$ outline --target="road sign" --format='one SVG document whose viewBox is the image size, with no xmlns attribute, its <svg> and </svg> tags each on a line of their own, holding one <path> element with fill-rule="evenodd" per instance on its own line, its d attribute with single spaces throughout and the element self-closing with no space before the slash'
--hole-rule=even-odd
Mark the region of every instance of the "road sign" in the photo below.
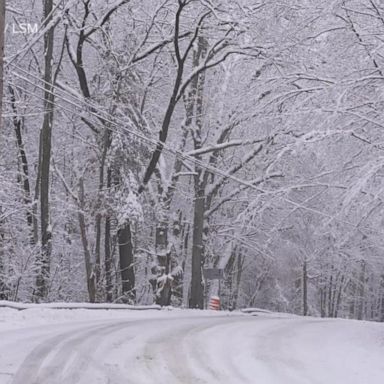
<svg viewBox="0 0 384 384">
<path fill-rule="evenodd" d="M 219 279 L 219 280 L 224 278 L 224 271 L 223 269 L 213 268 L 206 268 L 208 269 L 203 269 L 203 274 L 205 279 L 211 280 L 215 280 Z"/>
</svg>

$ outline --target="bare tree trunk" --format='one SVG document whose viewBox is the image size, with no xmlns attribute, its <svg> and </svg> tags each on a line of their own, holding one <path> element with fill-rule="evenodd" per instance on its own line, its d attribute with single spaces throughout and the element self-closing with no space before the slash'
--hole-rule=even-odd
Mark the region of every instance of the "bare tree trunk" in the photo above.
<svg viewBox="0 0 384 384">
<path fill-rule="evenodd" d="M 5 262 L 4 241 L 4 237 L 2 225 L 1 216 L 0 218 L 0 300 L 4 300 L 8 299 L 9 291 L 6 281 L 5 276 L 5 272 L 4 268 Z M 0 206 L 0 216 L 2 215 L 2 210 Z"/>
<path fill-rule="evenodd" d="M 19 156 L 19 161 L 21 162 L 22 176 L 20 176 L 20 180 L 24 193 L 24 201 L 26 208 L 26 217 L 28 226 L 31 228 L 31 234 L 30 243 L 35 244 L 34 234 L 33 227 L 33 213 L 31 195 L 30 181 L 29 174 L 29 165 L 26 153 L 23 139 L 22 134 L 22 120 L 18 117 L 18 113 L 16 105 L 16 97 L 15 92 L 12 86 L 9 86 L 8 89 L 10 93 L 11 97 L 11 106 L 13 114 L 13 122 L 18 150 Z"/>
<path fill-rule="evenodd" d="M 320 298 L 320 314 L 322 318 L 326 317 L 326 288 L 327 278 L 325 273 L 322 273 L 320 277 L 320 286 L 319 290 Z"/>
<path fill-rule="evenodd" d="M 95 228 L 96 228 L 95 250 L 95 267 L 96 281 L 97 291 L 99 291 L 101 287 L 99 286 L 100 282 L 101 272 L 101 248 L 102 226 L 102 215 L 99 213 L 97 213 L 96 216 Z"/>
<path fill-rule="evenodd" d="M 111 224 L 110 217 L 107 217 L 105 223 L 105 239 L 104 243 L 105 251 L 105 258 L 104 262 L 105 266 L 105 276 L 106 302 L 112 302 L 113 296 L 112 273 L 112 268 L 111 245 Z"/>
<path fill-rule="evenodd" d="M 355 274 L 353 274 L 353 278 L 351 283 L 350 286 L 350 294 L 349 313 L 349 318 L 355 318 L 356 313 L 356 295 L 357 289 L 356 278 Z"/>
<path fill-rule="evenodd" d="M 38 244 L 39 238 L 38 214 L 38 205 L 40 194 L 40 190 L 41 168 L 41 161 L 40 157 L 41 155 L 42 141 L 42 137 L 40 133 L 39 142 L 39 157 L 37 167 L 37 172 L 35 184 L 34 195 L 34 199 L 32 205 L 33 230 L 33 234 L 34 244 Z"/>
<path fill-rule="evenodd" d="M 365 292 L 366 272 L 366 265 L 365 261 L 361 261 L 361 268 L 359 282 L 359 286 L 358 293 L 359 297 L 358 298 L 357 319 L 359 320 L 363 320 L 365 313 L 364 314 L 365 304 Z"/>
<path fill-rule="evenodd" d="M 91 260 L 91 256 L 90 252 L 86 228 L 86 223 L 84 213 L 84 181 L 82 177 L 79 180 L 79 206 L 78 217 L 81 237 L 83 248 L 85 262 L 86 272 L 86 277 L 89 300 L 92 303 L 94 303 L 96 298 L 96 293 L 95 276 Z"/>
<path fill-rule="evenodd" d="M 99 205 L 101 204 L 101 200 L 102 192 L 104 186 L 104 182 L 105 166 L 107 154 L 111 143 L 111 135 L 109 129 L 105 125 L 104 130 L 104 135 L 102 145 L 102 155 L 101 162 L 99 170 L 99 180 L 98 193 Z M 101 256 L 102 216 L 99 212 L 96 217 L 96 245 L 95 250 L 96 262 L 95 264 L 97 289 L 100 290 L 101 262 Z M 110 219 L 107 217 L 106 219 L 105 230 L 109 229 L 109 234 L 105 233 L 105 238 L 109 237 L 107 240 L 109 243 L 110 237 Z M 107 169 L 107 183 L 109 183 L 108 189 L 111 187 L 111 173 L 110 169 Z M 105 252 L 107 249 L 107 244 L 104 247 Z M 105 254 L 105 261 L 107 258 L 107 255 Z M 110 248 L 110 244 L 108 243 L 108 248 Z M 107 266 L 106 260 L 104 265 Z M 106 288 L 107 292 L 108 290 L 107 286 Z M 107 220 L 109 222 L 107 225 Z"/>
<path fill-rule="evenodd" d="M 237 257 L 236 274 L 236 281 L 235 290 L 234 294 L 233 299 L 232 309 L 236 310 L 238 306 L 238 302 L 240 291 L 241 282 L 243 267 L 245 257 L 243 256 L 242 255 L 240 250 L 239 249 Z"/>
<path fill-rule="evenodd" d="M 192 237 L 193 241 L 192 250 L 192 271 L 191 292 L 190 307 L 203 309 L 203 292 L 202 277 L 203 255 L 203 231 L 205 207 L 205 191 L 200 187 L 199 179 L 195 183 L 196 192 L 195 192 L 193 236 Z"/>
<path fill-rule="evenodd" d="M 303 294 L 303 316 L 307 316 L 308 314 L 308 280 L 307 265 L 307 261 L 305 258 L 303 265 L 303 274 L 302 278 Z"/>
<path fill-rule="evenodd" d="M 334 284 L 331 291 L 330 300 L 330 317 L 335 317 L 336 298 L 337 291 L 338 287 L 340 272 L 337 272 L 335 275 L 334 280 Z"/>
<path fill-rule="evenodd" d="M 341 278 L 337 295 L 336 304 L 334 315 L 335 318 L 337 318 L 341 303 L 342 295 L 344 289 L 345 289 L 344 285 L 345 279 L 345 275 L 343 274 Z"/>
<path fill-rule="evenodd" d="M 326 315 L 325 310 L 325 290 L 322 286 L 320 289 L 320 314 L 323 319 Z"/>
<path fill-rule="evenodd" d="M 160 222 L 156 229 L 156 237 L 155 241 L 156 253 L 158 265 L 158 277 L 162 278 L 161 283 L 157 282 L 156 287 L 156 303 L 162 306 L 166 306 L 170 305 L 171 297 L 171 280 L 167 277 L 170 272 L 170 254 L 168 248 L 168 218 L 164 217 Z"/>
<path fill-rule="evenodd" d="M 380 309 L 380 321 L 383 322 L 384 322 L 384 275 L 382 275 L 381 278 L 381 282 L 380 286 L 381 290 Z"/>
<path fill-rule="evenodd" d="M 50 276 L 50 262 L 52 247 L 51 239 L 52 237 L 50 221 L 49 184 L 51 156 L 51 142 L 53 119 L 53 113 L 55 100 L 54 96 L 53 73 L 54 25 L 44 35 L 45 68 L 44 79 L 44 115 L 43 124 L 41 132 L 42 141 L 40 158 L 41 164 L 40 191 L 41 219 L 41 252 L 40 256 L 37 260 L 38 272 L 36 280 L 36 286 L 35 295 L 38 300 L 46 298 L 48 294 L 48 283 Z M 44 9 L 45 25 L 49 24 L 52 17 L 51 13 L 53 9 L 53 0 L 44 0 Z"/>
<path fill-rule="evenodd" d="M 158 255 L 166 254 L 169 247 L 168 238 L 168 233 L 170 226 L 170 216 L 171 204 L 174 197 L 179 176 L 183 166 L 183 162 L 181 158 L 176 158 L 173 167 L 171 182 L 164 194 L 163 185 L 159 185 L 159 196 L 165 196 L 161 200 L 162 217 L 156 229 L 155 247 L 158 260 L 158 267 L 163 268 L 169 270 L 170 256 L 165 258 Z M 184 103 L 186 111 L 186 119 L 183 128 L 183 133 L 179 150 L 181 153 L 185 148 L 185 147 L 193 119 L 195 102 L 196 102 L 196 93 L 198 81 L 197 75 L 191 82 L 191 90 L 188 95 L 188 97 L 184 97 Z M 157 282 L 151 279 L 151 283 L 154 289 L 156 303 L 163 306 L 167 306 L 171 304 L 172 292 L 171 280 L 167 279 L 159 296 Z M 174 233 L 174 238 L 180 236 L 180 233 Z M 183 245 L 179 251 L 183 252 Z M 185 264 L 183 267 L 183 272 L 184 270 Z"/>
<path fill-rule="evenodd" d="M 112 276 L 112 266 L 111 243 L 111 220 L 109 215 L 107 215 L 105 223 L 105 239 L 104 243 L 105 251 L 105 257 L 104 261 L 105 265 L 106 292 L 106 302 L 112 302 L 113 293 Z M 109 189 L 111 186 L 111 171 L 112 170 L 108 169 L 107 174 L 107 188 Z"/>
<path fill-rule="evenodd" d="M 122 283 L 122 295 L 125 296 L 129 300 L 135 300 L 135 281 L 133 253 L 132 237 L 130 223 L 128 220 L 118 231 L 119 256 L 120 264 L 120 271 Z"/>
<path fill-rule="evenodd" d="M 329 283 L 328 287 L 327 302 L 327 315 L 328 317 L 332 317 L 332 311 L 331 304 L 332 300 L 333 284 L 333 267 L 330 272 Z"/>
</svg>

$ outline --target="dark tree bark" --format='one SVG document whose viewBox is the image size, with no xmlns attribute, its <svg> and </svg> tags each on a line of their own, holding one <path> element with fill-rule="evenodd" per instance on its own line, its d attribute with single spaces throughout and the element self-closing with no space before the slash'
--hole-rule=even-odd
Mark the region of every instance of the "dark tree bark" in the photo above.
<svg viewBox="0 0 384 384">
<path fill-rule="evenodd" d="M 0 219 L 0 300 L 7 300 L 9 295 L 9 289 L 6 282 L 5 276 L 5 272 L 4 267 L 5 261 L 4 256 L 5 258 L 4 245 L 4 237 L 2 225 L 2 221 L 1 216 Z M 2 215 L 2 210 L 0 206 L 0 216 Z"/>
<path fill-rule="evenodd" d="M 45 68 L 44 77 L 44 115 L 43 124 L 41 132 L 41 144 L 40 165 L 41 169 L 40 182 L 41 229 L 41 253 L 37 260 L 38 273 L 36 279 L 36 285 L 35 296 L 37 300 L 45 299 L 48 294 L 48 282 L 50 278 L 50 266 L 51 250 L 52 246 L 51 241 L 52 236 L 50 222 L 49 182 L 50 176 L 51 152 L 51 142 L 54 106 L 55 102 L 53 80 L 53 60 L 54 38 L 54 25 L 44 35 Z M 49 24 L 52 18 L 53 0 L 44 0 L 44 11 L 45 25 Z"/>
<path fill-rule="evenodd" d="M 171 226 L 170 217 L 171 204 L 175 193 L 177 184 L 183 165 L 182 159 L 176 157 L 173 167 L 171 182 L 165 192 L 161 180 L 159 176 L 159 184 L 158 191 L 160 198 L 162 217 L 159 222 L 156 229 L 155 247 L 158 260 L 158 264 L 160 268 L 169 269 L 170 260 L 161 256 L 166 254 L 169 247 L 168 238 L 168 232 Z M 191 89 L 184 101 L 186 113 L 186 119 L 183 128 L 183 133 L 179 150 L 181 152 L 183 151 L 187 142 L 187 138 L 190 131 L 193 120 L 194 108 L 196 100 L 196 93 L 198 77 L 195 77 L 191 84 Z M 163 306 L 167 306 L 171 304 L 172 292 L 172 285 L 171 281 L 167 279 L 160 296 L 159 295 L 155 295 L 156 303 Z M 156 294 L 158 290 L 157 281 L 152 282 L 155 294 Z M 180 236 L 180 233 L 173 233 L 174 237 Z"/>
<path fill-rule="evenodd" d="M 204 304 L 202 277 L 203 253 L 203 230 L 205 206 L 205 191 L 201 187 L 198 182 L 195 181 L 195 186 L 196 190 L 195 192 L 194 215 L 194 223 L 192 241 L 193 241 L 192 250 L 192 271 L 191 290 L 190 307 L 202 309 Z"/>
<path fill-rule="evenodd" d="M 33 240 L 34 244 L 38 244 L 39 238 L 38 214 L 38 205 L 40 197 L 40 190 L 41 168 L 41 158 L 40 158 L 42 150 L 42 137 L 40 133 L 39 142 L 39 156 L 37 166 L 37 173 L 35 182 L 34 195 L 32 206 L 33 231 Z"/>
<path fill-rule="evenodd" d="M 159 280 L 157 280 L 155 285 L 156 295 L 156 304 L 163 306 L 169 306 L 171 301 L 172 287 L 172 282 L 169 277 L 170 269 L 171 269 L 170 262 L 170 254 L 168 248 L 168 221 L 164 218 L 158 225 L 156 229 L 155 244 L 157 259 L 157 276 Z"/>
<path fill-rule="evenodd" d="M 122 284 L 122 295 L 131 300 L 135 300 L 135 280 L 134 267 L 133 252 L 132 237 L 130 223 L 126 222 L 118 231 L 119 258 L 120 264 L 120 269 Z"/>
<path fill-rule="evenodd" d="M 303 298 L 303 316 L 307 316 L 308 314 L 308 277 L 307 264 L 307 260 L 305 259 L 303 263 L 302 278 Z"/>
<path fill-rule="evenodd" d="M 332 315 L 332 295 L 334 287 L 333 280 L 334 279 L 333 274 L 333 268 L 332 266 L 330 273 L 329 281 L 328 286 L 327 304 L 327 308 L 328 314 L 327 312 L 328 317 L 331 317 Z"/>
<path fill-rule="evenodd" d="M 361 267 L 359 279 L 358 299 L 357 314 L 357 319 L 359 320 L 363 320 L 365 316 L 365 298 L 366 270 L 366 263 L 363 259 L 361 262 Z"/>
<path fill-rule="evenodd" d="M 322 287 L 321 287 L 319 292 L 320 296 L 320 314 L 323 319 L 326 315 L 325 308 L 325 299 L 326 301 L 325 293 L 325 289 Z"/>
<path fill-rule="evenodd" d="M 23 189 L 24 195 L 24 201 L 26 208 L 26 217 L 28 226 L 31 228 L 31 236 L 30 243 L 35 244 L 34 234 L 33 227 L 33 213 L 31 195 L 30 181 L 29 174 L 29 165 L 28 160 L 25 149 L 22 133 L 22 119 L 18 118 L 18 113 L 16 105 L 16 97 L 14 89 L 9 85 L 8 90 L 11 96 L 10 100 L 13 114 L 12 118 L 15 132 L 19 156 L 19 161 L 21 162 L 22 176 L 20 176 L 20 181 Z"/>
<path fill-rule="evenodd" d="M 106 302 L 112 302 L 113 293 L 112 274 L 112 266 L 111 243 L 111 220 L 108 214 L 105 221 L 105 239 L 104 243 L 105 251 L 105 261 L 104 259 L 105 267 L 106 291 Z M 111 186 L 111 171 L 112 170 L 108 169 L 107 174 L 107 188 L 109 189 Z"/>
<path fill-rule="evenodd" d="M 110 147 L 111 143 L 111 134 L 109 129 L 105 126 L 102 144 L 102 154 L 101 161 L 99 169 L 98 204 L 101 205 L 101 199 L 102 191 L 104 187 L 105 171 L 105 165 L 108 151 Z M 96 245 L 95 250 L 96 264 L 95 262 L 97 288 L 100 289 L 101 265 L 101 248 L 102 226 L 102 214 L 98 213 L 96 217 Z M 104 250 L 106 253 L 108 248 L 109 254 L 104 253 L 104 261 L 105 267 L 110 267 L 110 260 L 106 260 L 110 258 L 110 218 L 107 213 L 105 225 L 105 241 Z M 107 188 L 111 188 L 111 171 L 108 167 L 107 172 Z M 108 293 L 108 286 L 105 287 Z M 108 285 L 108 281 L 105 282 Z M 107 220 L 109 222 L 107 225 Z M 107 272 L 110 273 L 110 270 Z"/>
<path fill-rule="evenodd" d="M 382 322 L 384 322 L 384 275 L 381 276 L 380 291 L 381 289 L 380 306 L 379 321 Z"/>
<path fill-rule="evenodd" d="M 86 227 L 86 223 L 84 213 L 85 200 L 84 191 L 84 181 L 82 177 L 79 180 L 79 204 L 78 217 L 81 237 L 83 248 L 85 262 L 86 276 L 87 286 L 90 303 L 94 303 L 96 299 L 96 292 L 95 275 L 93 266 L 91 260 L 91 254 L 89 249 L 89 245 Z"/>
<path fill-rule="evenodd" d="M 245 258 L 242 254 L 240 249 L 237 253 L 236 277 L 236 281 L 235 290 L 233 297 L 232 309 L 234 310 L 237 309 L 239 296 L 241 283 L 242 274 L 243 270 L 243 266 Z"/>
<path fill-rule="evenodd" d="M 336 303 L 334 314 L 334 317 L 337 318 L 338 316 L 338 314 L 341 304 L 342 295 L 343 291 L 345 288 L 344 283 L 345 285 L 345 276 L 346 275 L 342 274 L 337 294 Z"/>
</svg>

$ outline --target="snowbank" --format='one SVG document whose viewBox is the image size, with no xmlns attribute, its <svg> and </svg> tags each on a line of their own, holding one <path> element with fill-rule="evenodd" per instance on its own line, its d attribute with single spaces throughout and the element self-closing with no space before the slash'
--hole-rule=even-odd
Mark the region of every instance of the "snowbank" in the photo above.
<svg viewBox="0 0 384 384">
<path fill-rule="evenodd" d="M 87 309 L 110 310 L 159 310 L 162 308 L 158 305 L 141 306 L 121 304 L 99 303 L 48 303 L 38 304 L 26 303 L 22 303 L 0 300 L 0 308 L 3 307 L 21 310 L 41 308 L 58 309 Z"/>
</svg>

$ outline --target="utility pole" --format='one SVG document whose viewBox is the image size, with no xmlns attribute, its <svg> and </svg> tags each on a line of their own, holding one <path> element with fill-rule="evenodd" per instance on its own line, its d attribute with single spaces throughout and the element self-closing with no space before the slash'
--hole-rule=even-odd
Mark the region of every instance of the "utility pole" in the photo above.
<svg viewBox="0 0 384 384">
<path fill-rule="evenodd" d="M 3 116 L 2 118 L 3 91 L 4 54 L 4 48 L 5 40 L 4 36 L 5 32 L 5 0 L 0 0 L 0 135 L 2 131 Z M 6 286 L 5 282 L 3 280 L 3 271 L 4 267 L 3 263 L 4 257 L 4 250 L 2 225 L 1 216 L 3 211 L 0 205 L 0 299 L 7 299 Z"/>
<path fill-rule="evenodd" d="M 45 300 L 48 294 L 50 274 L 50 262 L 52 247 L 52 231 L 50 223 L 50 201 L 49 197 L 50 187 L 50 174 L 51 156 L 52 134 L 55 100 L 53 78 L 54 36 L 55 25 L 51 25 L 46 31 L 44 37 L 44 51 L 45 55 L 44 80 L 44 115 L 42 127 L 40 134 L 41 136 L 41 144 L 39 156 L 40 162 L 40 188 L 41 220 L 41 253 L 36 262 L 39 268 L 36 280 L 35 300 Z M 45 23 L 42 28 L 47 28 L 52 19 L 53 4 L 53 0 L 43 0 Z"/>
<path fill-rule="evenodd" d="M 3 117 L 2 119 L 3 92 L 3 86 L 4 78 L 3 80 L 4 68 L 4 60 L 5 30 L 5 4 L 6 0 L 0 0 L 0 117 L 1 115 L 0 122 L 0 133 L 1 131 Z"/>
</svg>

